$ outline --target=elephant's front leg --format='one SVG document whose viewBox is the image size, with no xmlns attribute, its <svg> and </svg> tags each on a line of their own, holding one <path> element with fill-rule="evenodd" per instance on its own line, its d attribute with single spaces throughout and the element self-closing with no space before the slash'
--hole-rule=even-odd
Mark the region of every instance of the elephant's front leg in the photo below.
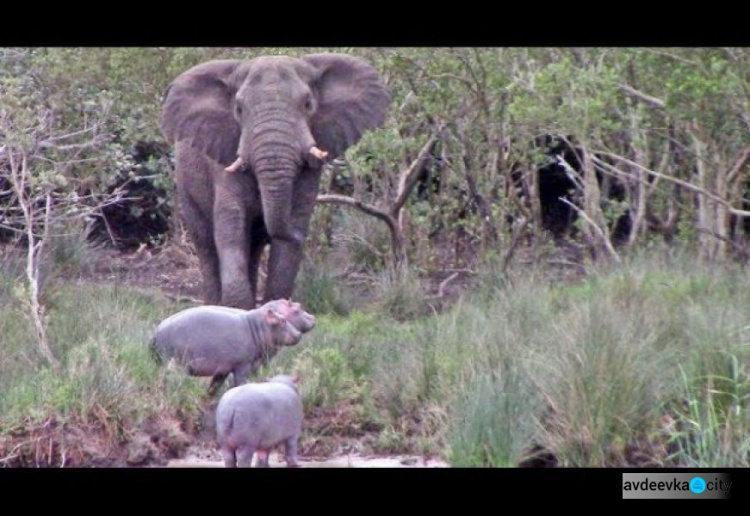
<svg viewBox="0 0 750 516">
<path fill-rule="evenodd" d="M 252 225 L 251 232 L 249 236 L 250 242 L 248 271 L 248 275 L 251 291 L 255 297 L 252 299 L 257 303 L 258 281 L 258 274 L 260 267 L 262 255 L 266 245 L 270 243 L 270 239 L 264 227 L 262 218 L 258 218 Z"/>
<path fill-rule="evenodd" d="M 290 226 L 292 230 L 292 238 L 286 239 L 272 239 L 268 264 L 268 274 L 263 302 L 292 297 L 295 280 L 298 273 L 303 256 L 304 243 L 307 236 L 310 219 L 314 210 L 317 197 L 321 170 L 305 168 L 295 183 L 294 187 Z"/>
<path fill-rule="evenodd" d="M 246 209 L 238 203 L 217 200 L 214 212 L 214 236 L 219 260 L 221 287 L 221 305 L 247 309 L 255 308 L 255 301 L 248 276 L 249 248 L 246 229 L 248 222 Z"/>
<path fill-rule="evenodd" d="M 299 269 L 302 257 L 302 242 L 296 242 L 274 239 L 271 244 L 268 266 L 268 274 L 263 303 L 284 298 L 286 299 L 291 298 L 295 279 Z"/>
</svg>

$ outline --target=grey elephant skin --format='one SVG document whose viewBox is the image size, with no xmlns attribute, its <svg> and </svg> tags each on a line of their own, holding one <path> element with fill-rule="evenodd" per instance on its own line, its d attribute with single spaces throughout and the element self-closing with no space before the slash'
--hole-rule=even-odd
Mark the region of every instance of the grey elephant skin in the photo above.
<svg viewBox="0 0 750 516">
<path fill-rule="evenodd" d="M 150 348 L 159 362 L 174 358 L 193 376 L 212 376 L 208 394 L 215 394 L 229 374 L 233 374 L 234 386 L 244 383 L 251 374 L 277 354 L 279 347 L 296 345 L 303 335 L 292 323 L 270 306 L 265 306 L 252 310 L 233 309 L 228 307 L 207 305 L 187 309 L 170 316 L 158 325 L 150 342 Z M 314 326 L 314 317 L 305 311 L 301 318 Z"/>
<path fill-rule="evenodd" d="M 217 60 L 195 66 L 177 77 L 169 86 L 164 98 L 161 123 L 162 132 L 175 149 L 175 176 L 178 210 L 196 248 L 203 278 L 205 303 L 250 309 L 256 306 L 258 268 L 264 247 L 270 243 L 267 277 L 263 302 L 291 297 L 319 187 L 322 167 L 325 161 L 340 155 L 367 131 L 383 125 L 391 96 L 377 71 L 362 59 L 342 54 L 312 54 L 300 57 L 264 56 L 249 60 Z"/>
<path fill-rule="evenodd" d="M 298 390 L 298 378 L 284 375 L 278 375 L 263 383 L 251 383 L 230 389 L 221 397 L 216 410 L 216 421 L 217 439 L 226 467 L 251 467 L 254 452 L 258 454 L 258 466 L 268 467 L 268 455 L 271 450 L 281 444 L 285 444 L 285 456 L 288 467 L 298 467 L 298 445 L 303 417 L 303 406 Z"/>
</svg>

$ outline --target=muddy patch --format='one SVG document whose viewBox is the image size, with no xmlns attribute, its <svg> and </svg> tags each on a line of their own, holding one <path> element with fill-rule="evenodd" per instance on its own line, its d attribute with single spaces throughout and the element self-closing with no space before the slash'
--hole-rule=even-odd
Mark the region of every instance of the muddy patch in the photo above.
<svg viewBox="0 0 750 516">
<path fill-rule="evenodd" d="M 359 454 L 338 455 L 323 460 L 307 460 L 300 458 L 300 467 L 307 468 L 434 468 L 449 467 L 447 463 L 438 459 L 406 455 L 384 456 L 368 456 Z M 168 461 L 165 467 L 174 468 L 224 468 L 220 453 L 216 450 L 205 446 L 192 446 L 183 458 Z M 272 452 L 269 459 L 269 466 L 276 468 L 287 467 L 280 453 Z"/>
</svg>

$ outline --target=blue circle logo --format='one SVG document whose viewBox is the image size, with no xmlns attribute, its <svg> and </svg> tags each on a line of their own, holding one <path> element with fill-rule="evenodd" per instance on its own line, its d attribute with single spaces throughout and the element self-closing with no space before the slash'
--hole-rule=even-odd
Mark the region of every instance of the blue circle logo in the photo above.
<svg viewBox="0 0 750 516">
<path fill-rule="evenodd" d="M 706 488 L 706 482 L 700 477 L 695 477 L 689 482 L 690 490 L 695 493 L 699 494 L 703 492 Z"/>
</svg>

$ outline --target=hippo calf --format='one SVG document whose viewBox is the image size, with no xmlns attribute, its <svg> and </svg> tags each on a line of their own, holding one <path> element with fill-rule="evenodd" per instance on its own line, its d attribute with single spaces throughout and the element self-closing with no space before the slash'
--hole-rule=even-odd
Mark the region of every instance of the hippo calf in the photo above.
<svg viewBox="0 0 750 516">
<path fill-rule="evenodd" d="M 298 390 L 298 376 L 277 375 L 262 383 L 249 383 L 227 390 L 221 398 L 216 408 L 216 423 L 217 439 L 226 467 L 250 467 L 254 453 L 258 453 L 258 466 L 268 467 L 268 456 L 271 450 L 282 443 L 285 445 L 285 456 L 288 467 L 298 467 L 298 444 L 303 416 L 303 406 Z"/>
<path fill-rule="evenodd" d="M 209 394 L 214 395 L 224 382 L 229 373 L 233 373 L 234 387 L 244 383 L 252 372 L 269 361 L 278 351 L 278 346 L 293 346 L 301 340 L 302 332 L 282 313 L 289 313 L 293 320 L 305 331 L 309 331 L 315 325 L 315 318 L 300 308 L 281 300 L 272 302 L 253 310 L 246 310 L 210 305 L 189 308 L 171 316 L 159 324 L 150 343 L 151 350 L 159 361 L 173 357 L 193 376 L 211 376 L 212 380 L 209 389 Z"/>
</svg>

